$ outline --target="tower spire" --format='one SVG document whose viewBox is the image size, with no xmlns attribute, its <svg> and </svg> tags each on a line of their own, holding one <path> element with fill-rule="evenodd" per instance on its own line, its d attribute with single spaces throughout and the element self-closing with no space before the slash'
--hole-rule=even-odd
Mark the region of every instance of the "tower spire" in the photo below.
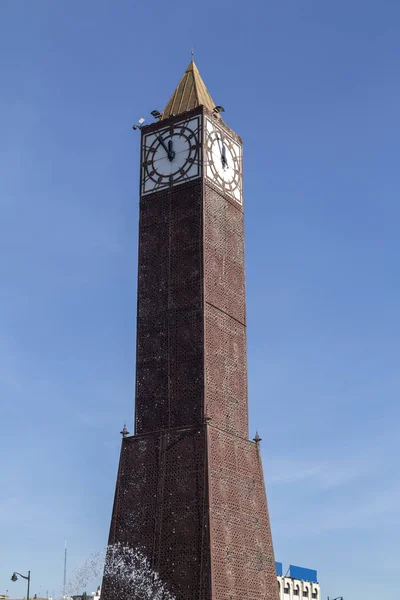
<svg viewBox="0 0 400 600">
<path fill-rule="evenodd" d="M 204 82 L 194 61 L 194 52 L 192 49 L 192 59 L 179 83 L 169 100 L 162 113 L 161 119 L 165 119 L 173 115 L 178 115 L 195 108 L 200 105 L 203 105 L 211 111 L 214 110 L 215 104 Z"/>
</svg>

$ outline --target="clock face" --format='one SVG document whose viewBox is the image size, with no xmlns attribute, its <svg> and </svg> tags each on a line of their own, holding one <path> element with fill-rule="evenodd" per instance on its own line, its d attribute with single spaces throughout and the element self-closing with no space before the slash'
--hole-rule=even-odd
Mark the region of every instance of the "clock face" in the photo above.
<svg viewBox="0 0 400 600">
<path fill-rule="evenodd" d="M 226 194 L 233 198 L 242 205 L 242 160 L 241 147 L 239 143 L 231 137 L 221 128 L 210 120 L 206 118 L 206 176 Z"/>
<path fill-rule="evenodd" d="M 142 179 L 141 184 L 142 194 L 150 193 L 170 186 L 179 184 L 200 177 L 201 173 L 201 126 L 200 115 L 175 124 L 170 127 L 144 135 L 142 147 Z"/>
</svg>

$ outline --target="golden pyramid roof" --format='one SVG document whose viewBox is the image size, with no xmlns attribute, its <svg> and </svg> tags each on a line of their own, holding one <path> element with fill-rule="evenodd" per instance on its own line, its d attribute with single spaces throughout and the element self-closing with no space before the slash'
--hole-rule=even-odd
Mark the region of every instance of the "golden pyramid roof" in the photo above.
<svg viewBox="0 0 400 600">
<path fill-rule="evenodd" d="M 173 115 L 178 115 L 190 110 L 202 104 L 211 111 L 213 111 L 215 104 L 203 81 L 196 65 L 192 59 L 189 65 L 175 90 L 162 112 L 161 120 Z"/>
</svg>

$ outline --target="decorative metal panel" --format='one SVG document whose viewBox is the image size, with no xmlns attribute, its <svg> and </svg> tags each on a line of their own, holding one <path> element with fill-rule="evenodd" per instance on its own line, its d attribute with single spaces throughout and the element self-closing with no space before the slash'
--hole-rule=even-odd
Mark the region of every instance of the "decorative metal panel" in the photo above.
<svg viewBox="0 0 400 600">
<path fill-rule="evenodd" d="M 277 600 L 278 593 L 273 546 L 260 457 L 257 445 L 252 442 L 211 426 L 208 431 L 209 447 L 209 475 L 211 518 L 211 543 L 213 594 L 213 600 Z"/>
<path fill-rule="evenodd" d="M 141 200 L 140 211 L 137 345 L 136 392 L 136 434 L 171 427 L 203 423 L 204 356 L 203 329 L 203 312 L 202 183 L 182 184 L 178 188 L 146 196 Z"/>
<path fill-rule="evenodd" d="M 214 424 L 226 430 L 244 437 L 248 437 L 247 386 L 246 341 L 245 327 L 234 319 L 210 305 L 206 304 L 205 313 L 205 357 L 206 373 L 205 400 L 207 415 L 211 417 Z"/>
<path fill-rule="evenodd" d="M 123 439 L 120 464 L 109 543 L 131 548 L 145 556 L 154 571 L 169 593 L 178 600 L 207 600 L 211 598 L 208 506 L 206 466 L 206 446 L 204 426 L 198 428 L 182 429 L 131 437 Z M 102 596 L 108 600 L 147 600 L 134 589 L 126 589 L 121 583 L 117 574 L 103 578 Z"/>
<path fill-rule="evenodd" d="M 239 322 L 245 325 L 245 276 L 244 253 L 244 221 L 242 209 L 236 202 L 230 201 L 208 185 L 205 186 L 204 247 L 205 277 L 205 301 L 209 303 L 228 314 Z"/>
<path fill-rule="evenodd" d="M 213 420 L 213 424 L 244 437 L 248 437 L 247 371 L 245 313 L 244 248 L 244 233 L 243 214 L 241 208 L 233 204 L 218 192 L 207 185 L 205 189 L 204 245 L 205 297 L 205 370 L 206 374 L 205 399 L 207 413 Z"/>
</svg>

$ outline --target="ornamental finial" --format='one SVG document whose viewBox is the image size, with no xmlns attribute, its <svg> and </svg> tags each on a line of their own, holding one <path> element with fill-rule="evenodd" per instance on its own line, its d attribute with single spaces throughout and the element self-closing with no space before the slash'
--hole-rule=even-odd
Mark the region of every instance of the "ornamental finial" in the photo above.
<svg viewBox="0 0 400 600">
<path fill-rule="evenodd" d="M 255 436 L 253 439 L 253 440 L 257 445 L 260 441 L 261 443 L 262 438 L 259 435 L 257 430 Z"/>
<path fill-rule="evenodd" d="M 120 432 L 123 438 L 125 438 L 128 434 L 129 436 L 129 432 L 126 427 L 126 423 L 124 423 L 124 426 L 121 432 Z"/>
</svg>

